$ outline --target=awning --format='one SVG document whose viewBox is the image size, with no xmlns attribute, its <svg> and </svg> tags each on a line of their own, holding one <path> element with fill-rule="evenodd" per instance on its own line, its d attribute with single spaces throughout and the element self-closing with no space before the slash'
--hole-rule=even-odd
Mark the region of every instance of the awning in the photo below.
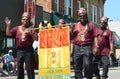
<svg viewBox="0 0 120 79">
<path fill-rule="evenodd" d="M 58 13 L 54 12 L 53 14 L 52 12 L 52 25 L 57 25 L 59 20 L 60 19 L 64 19 L 65 21 L 65 23 L 74 23 L 78 21 L 73 18 L 70 18 L 66 16 L 64 16 Z"/>
</svg>

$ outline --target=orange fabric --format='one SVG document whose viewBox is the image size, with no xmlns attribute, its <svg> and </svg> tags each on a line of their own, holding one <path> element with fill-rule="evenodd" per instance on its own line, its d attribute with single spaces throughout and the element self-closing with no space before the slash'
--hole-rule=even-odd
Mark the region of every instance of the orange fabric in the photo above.
<svg viewBox="0 0 120 79">
<path fill-rule="evenodd" d="M 41 48 L 48 48 L 55 47 L 68 46 L 70 42 L 69 41 L 69 36 L 68 38 L 69 34 L 68 36 L 69 33 L 66 33 L 69 31 L 66 31 L 70 28 L 62 27 L 62 30 L 61 28 L 57 28 L 53 29 L 55 28 L 46 30 L 41 30 L 39 35 L 41 36 L 39 37 L 41 42 L 39 42 L 40 44 L 39 43 L 40 47 Z"/>
</svg>

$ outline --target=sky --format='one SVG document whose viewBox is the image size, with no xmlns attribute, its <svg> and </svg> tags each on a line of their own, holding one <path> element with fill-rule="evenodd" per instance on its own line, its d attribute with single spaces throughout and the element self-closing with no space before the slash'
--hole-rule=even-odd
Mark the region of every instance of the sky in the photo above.
<svg viewBox="0 0 120 79">
<path fill-rule="evenodd" d="M 109 20 L 117 21 L 115 20 L 120 20 L 120 0 L 106 0 L 104 7 L 104 16 L 106 16 L 110 19 Z"/>
</svg>

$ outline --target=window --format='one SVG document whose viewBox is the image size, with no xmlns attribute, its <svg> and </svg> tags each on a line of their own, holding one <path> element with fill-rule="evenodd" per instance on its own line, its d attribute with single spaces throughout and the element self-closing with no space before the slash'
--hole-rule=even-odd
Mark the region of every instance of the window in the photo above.
<svg viewBox="0 0 120 79">
<path fill-rule="evenodd" d="M 100 19 L 102 16 L 102 9 L 100 7 Z"/>
<path fill-rule="evenodd" d="M 96 23 L 97 23 L 97 7 L 94 5 L 92 5 L 92 21 Z"/>
<path fill-rule="evenodd" d="M 54 11 L 59 12 L 59 0 L 54 0 Z"/>
<path fill-rule="evenodd" d="M 13 38 L 7 38 L 7 45 L 8 49 L 10 47 L 15 47 L 15 39 Z"/>
<path fill-rule="evenodd" d="M 2 40 L 2 46 L 1 46 L 3 50 L 5 47 L 5 38 L 0 39 Z"/>
<path fill-rule="evenodd" d="M 64 0 L 64 14 L 67 15 L 67 3 L 66 5 L 67 1 L 68 0 Z"/>
<path fill-rule="evenodd" d="M 80 7 L 81 9 L 81 2 L 79 1 L 77 3 L 78 5 L 77 6 L 78 11 Z"/>
<path fill-rule="evenodd" d="M 64 0 L 64 14 L 67 15 L 73 16 L 73 0 Z"/>
<path fill-rule="evenodd" d="M 86 11 L 87 9 L 88 16 L 89 18 L 89 3 L 87 1 L 85 4 Z"/>
</svg>

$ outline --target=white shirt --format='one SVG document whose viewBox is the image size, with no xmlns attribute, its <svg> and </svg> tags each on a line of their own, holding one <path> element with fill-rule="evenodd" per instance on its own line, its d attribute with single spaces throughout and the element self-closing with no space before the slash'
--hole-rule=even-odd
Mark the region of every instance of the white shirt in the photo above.
<svg viewBox="0 0 120 79">
<path fill-rule="evenodd" d="M 38 47 L 38 41 L 34 41 L 32 47 L 33 45 L 33 47 L 35 51 Z"/>
</svg>

